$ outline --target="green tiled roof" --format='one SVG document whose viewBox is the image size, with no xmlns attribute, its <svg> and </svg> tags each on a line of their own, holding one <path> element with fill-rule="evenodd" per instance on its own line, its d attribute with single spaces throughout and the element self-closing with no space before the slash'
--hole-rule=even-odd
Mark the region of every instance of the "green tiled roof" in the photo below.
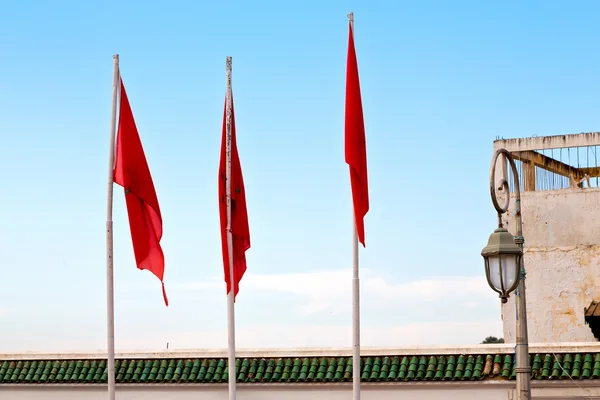
<svg viewBox="0 0 600 400">
<path fill-rule="evenodd" d="M 483 355 L 403 356 L 375 357 L 361 357 L 361 381 L 366 382 L 446 381 L 509 380 L 515 378 L 513 355 L 509 354 Z M 237 379 L 239 383 L 307 383 L 352 382 L 352 357 L 311 357 L 289 358 L 237 358 Z M 166 359 L 116 359 L 116 383 L 130 384 L 157 383 L 183 384 L 190 383 L 227 383 L 227 358 L 170 358 Z M 81 360 L 0 360 L 0 387 L 4 384 L 61 384 L 72 383 L 101 384 L 107 382 L 106 360 L 100 359 Z M 564 379 L 600 379 L 600 353 L 571 353 L 567 354 L 531 354 L 532 377 L 539 380 Z"/>
</svg>

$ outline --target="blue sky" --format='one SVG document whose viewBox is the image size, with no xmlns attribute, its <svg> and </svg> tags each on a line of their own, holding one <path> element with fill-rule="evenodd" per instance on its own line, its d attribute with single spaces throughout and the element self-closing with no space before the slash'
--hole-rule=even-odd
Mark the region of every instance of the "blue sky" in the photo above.
<svg viewBox="0 0 600 400">
<path fill-rule="evenodd" d="M 600 6 L 597 2 L 528 1 L 293 1 L 213 2 L 187 1 L 2 1 L 0 19 L 3 61 L 0 65 L 0 133 L 2 282 L 0 297 L 1 351 L 100 349 L 105 347 L 105 222 L 107 165 L 113 53 L 120 53 L 121 70 L 157 190 L 164 221 L 165 283 L 171 305 L 164 308 L 158 280 L 148 272 L 136 270 L 122 191 L 115 190 L 115 271 L 117 348 L 127 348 L 226 347 L 226 299 L 222 273 L 218 215 L 217 174 L 225 81 L 225 56 L 232 56 L 238 146 L 245 178 L 252 242 L 236 308 L 239 347 L 350 345 L 351 202 L 348 171 L 343 159 L 344 86 L 347 45 L 347 12 L 355 12 L 355 35 L 367 136 L 371 207 L 366 219 L 367 248 L 361 251 L 363 345 L 471 344 L 490 334 L 502 335 L 499 301 L 485 283 L 480 252 L 496 222 L 487 187 L 493 139 L 598 130 L 599 84 L 596 19 Z"/>
</svg>

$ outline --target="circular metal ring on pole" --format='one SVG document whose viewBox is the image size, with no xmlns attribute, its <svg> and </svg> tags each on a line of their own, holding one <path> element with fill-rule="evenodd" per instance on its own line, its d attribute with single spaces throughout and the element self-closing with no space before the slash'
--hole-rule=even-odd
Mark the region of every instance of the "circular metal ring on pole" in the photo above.
<svg viewBox="0 0 600 400">
<path fill-rule="evenodd" d="M 520 186 L 518 177 L 518 173 L 515 162 L 509 151 L 503 148 L 496 151 L 492 160 L 490 171 L 490 193 L 493 204 L 499 215 L 499 216 L 507 211 L 510 203 L 510 199 L 509 184 L 506 178 L 504 177 L 500 180 L 498 189 L 502 189 L 506 194 L 506 199 L 503 206 L 499 204 L 496 192 L 496 185 L 495 181 L 496 173 L 497 161 L 500 155 L 503 155 L 510 165 L 512 172 L 516 197 L 516 201 L 520 203 Z"/>
</svg>

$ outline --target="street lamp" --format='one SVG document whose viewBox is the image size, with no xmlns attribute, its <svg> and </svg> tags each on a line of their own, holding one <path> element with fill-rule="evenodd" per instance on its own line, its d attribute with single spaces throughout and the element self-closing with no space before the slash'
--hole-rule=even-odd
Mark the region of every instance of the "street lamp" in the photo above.
<svg viewBox="0 0 600 400">
<path fill-rule="evenodd" d="M 516 244 L 512 234 L 500 225 L 490 236 L 487 246 L 482 250 L 482 254 L 485 264 L 486 278 L 491 288 L 498 293 L 502 303 L 506 303 L 511 292 L 515 290 L 519 283 L 520 267 L 520 261 L 523 253 L 521 248 Z"/>
<path fill-rule="evenodd" d="M 491 163 L 490 176 L 490 192 L 493 204 L 498 214 L 498 228 L 491 234 L 487 245 L 481 252 L 485 262 L 486 277 L 489 285 L 495 292 L 499 293 L 502 303 L 506 303 L 510 293 L 516 289 L 516 367 L 516 400 L 531 400 L 530 378 L 531 370 L 529 359 L 526 301 L 525 270 L 522 251 L 524 240 L 522 230 L 520 188 L 518 173 L 514 159 L 506 149 L 498 149 L 495 153 Z M 498 189 L 502 189 L 506 196 L 505 203 L 501 206 L 498 201 L 496 194 L 496 184 L 495 173 L 498 159 L 501 154 L 509 162 L 512 173 L 515 196 L 515 206 L 516 234 L 514 238 L 502 225 L 502 214 L 507 213 L 510 200 L 509 184 L 505 177 L 500 180 Z"/>
</svg>

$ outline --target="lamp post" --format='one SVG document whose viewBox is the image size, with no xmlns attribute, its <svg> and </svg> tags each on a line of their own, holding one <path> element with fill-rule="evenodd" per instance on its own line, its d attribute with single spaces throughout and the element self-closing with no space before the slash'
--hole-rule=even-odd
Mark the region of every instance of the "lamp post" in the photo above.
<svg viewBox="0 0 600 400">
<path fill-rule="evenodd" d="M 498 293 L 502 303 L 506 303 L 510 293 L 516 289 L 516 369 L 515 367 L 516 377 L 517 400 L 531 400 L 530 377 L 531 370 L 529 357 L 526 303 L 525 269 L 523 259 L 523 246 L 524 240 L 522 230 L 520 189 L 517 169 L 513 158 L 506 149 L 497 149 L 492 160 L 490 176 L 490 192 L 493 204 L 498 214 L 498 228 L 491 234 L 487 246 L 481 251 L 485 264 L 486 278 L 491 288 Z M 503 205 L 499 203 L 496 194 L 496 183 L 495 176 L 497 161 L 502 154 L 511 166 L 515 191 L 515 207 L 516 233 L 514 237 L 502 226 L 502 214 L 507 213 L 510 200 L 509 184 L 505 177 L 500 180 L 498 189 L 502 189 L 506 195 L 506 199 Z"/>
</svg>

